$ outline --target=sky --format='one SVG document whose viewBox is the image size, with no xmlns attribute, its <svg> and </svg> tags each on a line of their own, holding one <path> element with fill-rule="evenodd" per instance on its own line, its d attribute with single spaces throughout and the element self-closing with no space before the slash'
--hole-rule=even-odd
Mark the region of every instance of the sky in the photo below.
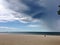
<svg viewBox="0 0 60 45">
<path fill-rule="evenodd" d="M 0 0 L 0 32 L 60 32 L 60 15 L 57 14 L 58 9 L 59 11 L 58 5 L 60 5 L 60 0 Z"/>
</svg>

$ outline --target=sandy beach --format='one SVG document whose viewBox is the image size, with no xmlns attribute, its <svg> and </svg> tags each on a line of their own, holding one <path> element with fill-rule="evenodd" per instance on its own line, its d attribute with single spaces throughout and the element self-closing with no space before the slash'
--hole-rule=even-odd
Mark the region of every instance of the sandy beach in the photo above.
<svg viewBox="0 0 60 45">
<path fill-rule="evenodd" d="M 47 35 L 47 37 L 44 37 L 44 35 L 28 35 L 24 34 L 26 35 L 22 34 L 0 34 L 0 45 L 60 45 L 60 36 L 55 36 Z"/>
</svg>

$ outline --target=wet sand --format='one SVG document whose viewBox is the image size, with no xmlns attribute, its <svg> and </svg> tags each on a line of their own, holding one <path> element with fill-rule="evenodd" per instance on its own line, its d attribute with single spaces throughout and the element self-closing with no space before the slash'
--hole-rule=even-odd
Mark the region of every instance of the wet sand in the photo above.
<svg viewBox="0 0 60 45">
<path fill-rule="evenodd" d="M 0 34 L 0 45 L 60 45 L 60 36 L 55 36 L 47 35 L 47 37 L 45 37 L 42 35 L 28 35 L 24 34 L 26 35 L 20 34 Z"/>
</svg>

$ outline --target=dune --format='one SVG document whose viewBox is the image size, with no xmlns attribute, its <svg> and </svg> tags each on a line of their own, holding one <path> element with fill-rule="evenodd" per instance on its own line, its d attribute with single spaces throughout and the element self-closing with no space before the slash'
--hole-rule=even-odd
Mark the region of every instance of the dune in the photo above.
<svg viewBox="0 0 60 45">
<path fill-rule="evenodd" d="M 44 35 L 35 35 L 23 34 L 0 34 L 0 45 L 60 45 L 60 36 L 55 36 L 47 35 L 45 38 Z"/>
</svg>

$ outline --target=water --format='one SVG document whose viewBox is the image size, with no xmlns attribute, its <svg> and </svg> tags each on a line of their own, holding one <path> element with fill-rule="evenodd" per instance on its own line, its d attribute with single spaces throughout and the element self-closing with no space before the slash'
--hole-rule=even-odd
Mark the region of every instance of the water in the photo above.
<svg viewBox="0 0 60 45">
<path fill-rule="evenodd" d="M 31 34 L 34 35 L 32 34 L 37 35 L 60 35 L 60 32 L 0 32 L 0 34 Z"/>
</svg>

